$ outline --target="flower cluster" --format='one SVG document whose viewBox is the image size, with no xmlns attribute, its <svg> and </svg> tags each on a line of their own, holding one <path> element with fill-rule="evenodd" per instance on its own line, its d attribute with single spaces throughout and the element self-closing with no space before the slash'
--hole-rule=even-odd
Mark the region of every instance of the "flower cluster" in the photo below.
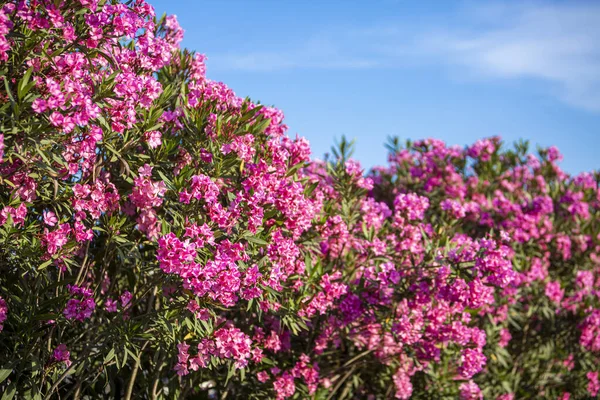
<svg viewBox="0 0 600 400">
<path fill-rule="evenodd" d="M 62 362 L 67 368 L 71 366 L 72 363 L 70 359 L 70 353 L 67 348 L 65 344 L 60 344 L 54 349 L 52 357 L 56 362 Z"/>
<path fill-rule="evenodd" d="M 8 312 L 8 308 L 5 300 L 1 297 L 0 298 L 0 332 L 3 328 L 3 323 L 6 321 Z"/>
<path fill-rule="evenodd" d="M 81 322 L 86 319 L 90 318 L 95 309 L 96 305 L 93 296 L 93 292 L 89 289 L 80 287 L 73 285 L 68 285 L 69 292 L 72 297 L 69 299 L 63 312 L 64 316 L 69 320 L 74 319 Z"/>
<path fill-rule="evenodd" d="M 571 177 L 556 164 L 562 158 L 554 147 L 530 155 L 524 142 L 508 150 L 499 138 L 482 139 L 464 149 L 431 139 L 401 145 L 393 140 L 388 164 L 365 172 L 344 140 L 326 161 L 311 160 L 308 141 L 287 136 L 283 112 L 237 96 L 231 88 L 206 76 L 206 57 L 178 48 L 184 34 L 174 15 L 158 19 L 146 1 L 0 1 L 0 127 L 0 316 L 2 375 L 0 390 L 24 398 L 121 396 L 122 379 L 127 379 L 125 398 L 202 398 L 215 393 L 226 398 L 460 398 L 464 399 L 579 398 L 598 395 L 600 347 L 600 175 L 590 172 Z"/>
<path fill-rule="evenodd" d="M 412 191 L 428 198 L 437 215 L 443 216 L 463 235 L 479 236 L 483 232 L 496 232 L 502 245 L 496 249 L 498 257 L 478 264 L 491 274 L 480 282 L 500 286 L 504 290 L 494 293 L 486 289 L 485 301 L 473 303 L 469 306 L 479 310 L 477 323 L 487 334 L 487 342 L 481 355 L 469 354 L 467 369 L 477 370 L 485 364 L 485 370 L 460 388 L 463 398 L 479 398 L 474 385 L 485 385 L 486 393 L 503 398 L 519 398 L 532 396 L 537 398 L 582 397 L 588 394 L 581 390 L 596 372 L 585 365 L 597 363 L 600 346 L 597 290 L 600 242 L 597 219 L 600 204 L 599 177 L 597 173 L 584 173 L 570 177 L 555 163 L 562 158 L 556 148 L 541 150 L 538 157 L 527 153 L 527 143 L 518 143 L 513 150 L 504 150 L 500 138 L 483 139 L 465 149 L 446 146 L 443 142 L 431 139 L 410 143 L 404 148 L 395 144 L 396 150 L 390 154 L 390 166 L 374 169 L 372 177 L 375 183 L 374 196 L 385 199 L 391 193 Z M 505 373 L 516 371 L 549 371 L 544 376 L 532 372 L 516 377 Z M 497 375 L 504 376 L 504 383 L 495 379 Z M 477 278 L 470 283 L 474 289 L 478 284 Z M 549 384 L 558 381 L 564 382 L 559 385 Z"/>
</svg>

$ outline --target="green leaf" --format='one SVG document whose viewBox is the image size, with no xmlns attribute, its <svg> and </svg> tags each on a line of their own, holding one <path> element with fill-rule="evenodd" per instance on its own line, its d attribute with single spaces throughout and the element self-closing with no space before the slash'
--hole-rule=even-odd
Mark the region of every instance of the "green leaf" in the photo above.
<svg viewBox="0 0 600 400">
<path fill-rule="evenodd" d="M 246 240 L 253 243 L 261 245 L 268 245 L 269 243 L 264 240 L 257 237 L 251 236 L 247 236 L 249 237 L 245 237 Z"/>
<path fill-rule="evenodd" d="M 115 351 L 113 347 L 104 359 L 104 364 L 108 364 L 114 357 L 115 359 Z"/>
<path fill-rule="evenodd" d="M 30 89 L 34 86 L 35 82 L 29 82 L 31 76 L 33 71 L 33 67 L 30 67 L 26 72 L 23 77 L 19 83 L 17 91 L 17 93 L 19 100 L 21 100 L 26 96 Z"/>
<path fill-rule="evenodd" d="M 319 182 L 316 182 L 306 187 L 305 192 L 304 190 L 305 197 L 310 197 L 311 195 L 314 191 L 319 185 Z"/>
<path fill-rule="evenodd" d="M 6 91 L 8 96 L 12 103 L 15 103 L 15 100 L 13 96 L 9 86 L 8 79 L 4 78 L 6 79 L 3 79 Z"/>
<path fill-rule="evenodd" d="M 175 190 L 175 188 L 172 181 L 166 177 L 162 171 L 158 170 L 157 171 L 160 177 L 165 183 L 167 187 L 171 190 Z"/>
<path fill-rule="evenodd" d="M 263 133 L 270 124 L 271 123 L 271 119 L 269 118 L 267 119 L 265 119 L 259 122 L 252 127 L 253 130 L 255 134 Z"/>
<path fill-rule="evenodd" d="M 138 363 L 140 362 L 138 356 L 128 348 L 126 348 L 126 351 L 129 355 L 132 358 Z"/>
<path fill-rule="evenodd" d="M 11 369 L 4 368 L 0 369 L 0 383 L 4 381 L 12 373 L 12 369 Z"/>
<path fill-rule="evenodd" d="M 232 363 L 230 363 L 226 380 L 225 385 L 226 387 L 230 379 L 234 376 L 235 372 L 235 365 Z"/>
<path fill-rule="evenodd" d="M 43 263 L 38 267 L 38 271 L 42 270 L 46 268 L 50 265 L 51 265 L 54 260 L 53 259 L 49 259 L 51 260 L 48 260 Z"/>
<path fill-rule="evenodd" d="M 14 396 L 16 392 L 16 383 L 14 382 L 12 382 L 4 393 L 1 399 L 0 400 L 11 400 Z"/>
<path fill-rule="evenodd" d="M 46 313 L 44 314 L 40 314 L 35 316 L 33 320 L 44 321 L 52 320 L 57 318 L 57 314 L 53 313 Z"/>
</svg>

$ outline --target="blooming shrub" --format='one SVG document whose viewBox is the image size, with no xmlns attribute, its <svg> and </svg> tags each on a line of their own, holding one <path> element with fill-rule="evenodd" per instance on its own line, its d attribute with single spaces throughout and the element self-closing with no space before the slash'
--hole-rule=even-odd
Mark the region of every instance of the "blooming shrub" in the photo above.
<svg viewBox="0 0 600 400">
<path fill-rule="evenodd" d="M 478 326 L 486 332 L 487 343 L 483 353 L 488 360 L 482 372 L 474 377 L 475 384 L 480 384 L 484 398 L 585 398 L 596 396 L 599 358 L 599 315 L 600 218 L 599 172 L 569 176 L 556 164 L 562 157 L 556 148 L 540 149 L 538 158 L 528 152 L 527 142 L 518 143 L 514 149 L 504 150 L 499 137 L 479 141 L 465 149 L 450 147 L 437 140 L 424 140 L 401 146 L 397 140 L 390 143 L 390 166 L 375 169 L 372 178 L 375 183 L 374 198 L 388 200 L 398 192 L 413 192 L 430 199 L 431 218 L 454 225 L 457 231 L 475 238 L 493 232 L 512 250 L 507 254 L 514 269 L 514 280 L 494 295 L 496 299 L 480 306 L 474 316 Z M 469 384 L 469 392 L 473 393 L 474 384 Z"/>
<path fill-rule="evenodd" d="M 433 140 L 391 146 L 390 164 L 366 175 L 343 140 L 331 161 L 311 161 L 307 140 L 287 137 L 282 111 L 237 97 L 228 86 L 205 77 L 205 57 L 179 48 L 183 33 L 174 16 L 158 19 L 145 1 L 0 1 L 0 252 L 0 391 L 10 398 L 251 398 L 465 398 L 555 398 L 595 396 L 599 389 L 597 352 L 600 347 L 600 308 L 597 288 L 600 241 L 598 175 L 567 176 L 556 164 L 559 154 L 552 147 L 532 157 L 522 145 L 505 152 L 497 139 L 482 140 L 463 150 Z"/>
</svg>

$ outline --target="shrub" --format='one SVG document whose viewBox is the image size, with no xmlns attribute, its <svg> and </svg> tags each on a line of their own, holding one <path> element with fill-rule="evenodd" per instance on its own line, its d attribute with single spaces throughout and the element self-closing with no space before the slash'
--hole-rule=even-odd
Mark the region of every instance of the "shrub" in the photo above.
<svg viewBox="0 0 600 400">
<path fill-rule="evenodd" d="M 539 158 L 528 152 L 528 142 L 517 143 L 513 149 L 506 150 L 498 137 L 478 141 L 465 149 L 447 147 L 441 141 L 425 140 L 400 146 L 397 139 L 390 143 L 390 166 L 374 170 L 373 179 L 376 183 L 374 198 L 386 199 L 398 192 L 409 191 L 429 198 L 433 206 L 429 208 L 433 218 L 448 221 L 461 233 L 476 237 L 496 231 L 511 249 L 511 260 L 516 276 L 514 281 L 503 289 L 493 302 L 478 310 L 477 325 L 486 331 L 487 343 L 484 353 L 488 360 L 486 367 L 474 380 L 482 387 L 486 398 L 550 398 L 585 398 L 598 392 L 598 297 L 600 250 L 599 190 L 600 173 L 584 173 L 571 177 L 559 168 L 557 162 L 563 158 L 556 148 L 539 149 Z"/>
<path fill-rule="evenodd" d="M 558 168 L 556 149 L 542 150 L 539 158 L 528 154 L 524 144 L 503 152 L 498 139 L 482 140 L 464 150 L 431 140 L 391 146 L 390 164 L 365 175 L 345 139 L 326 162 L 311 161 L 308 141 L 287 136 L 281 111 L 236 96 L 226 85 L 205 78 L 205 56 L 178 49 L 183 33 L 174 16 L 156 19 L 152 8 L 143 1 L 0 1 L 0 94 L 4 101 L 0 108 L 0 385 L 5 398 L 254 398 L 481 398 L 592 396 L 598 391 L 597 366 L 599 312 L 596 284 L 599 259 L 598 175 L 586 174 L 571 178 Z"/>
</svg>

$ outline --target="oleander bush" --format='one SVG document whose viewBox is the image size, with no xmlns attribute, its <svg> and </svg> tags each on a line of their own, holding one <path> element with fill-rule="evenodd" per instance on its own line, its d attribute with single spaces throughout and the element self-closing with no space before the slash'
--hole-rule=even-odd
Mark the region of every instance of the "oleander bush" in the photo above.
<svg viewBox="0 0 600 400">
<path fill-rule="evenodd" d="M 3 399 L 209 399 L 306 399 L 457 399 L 585 398 L 597 396 L 600 342 L 600 174 L 587 172 L 572 178 L 557 166 L 561 156 L 554 147 L 530 155 L 525 141 L 508 150 L 498 138 L 485 139 L 463 149 L 434 140 L 410 142 L 389 141 L 389 164 L 366 173 L 351 156 L 352 146 L 344 138 L 325 161 L 311 160 L 308 141 L 287 136 L 282 111 L 237 96 L 227 85 L 206 78 L 205 57 L 178 47 L 184 34 L 174 16 L 156 18 L 153 8 L 142 0 L 0 0 L 0 349 L 0 391 Z"/>
</svg>

